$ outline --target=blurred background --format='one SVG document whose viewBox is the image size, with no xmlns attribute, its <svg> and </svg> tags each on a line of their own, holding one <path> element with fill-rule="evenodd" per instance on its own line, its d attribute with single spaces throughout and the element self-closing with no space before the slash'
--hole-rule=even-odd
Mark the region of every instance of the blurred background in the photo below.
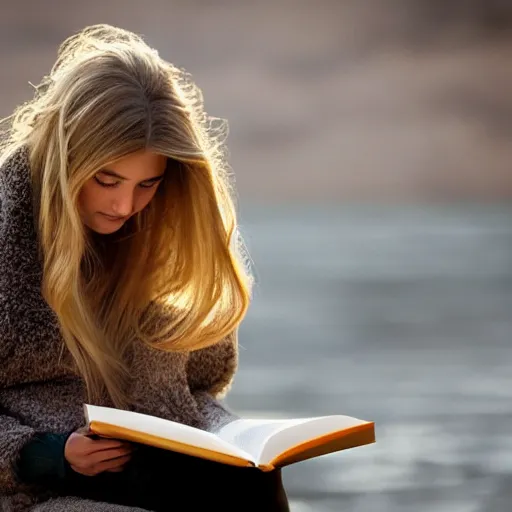
<svg viewBox="0 0 512 512">
<path fill-rule="evenodd" d="M 203 90 L 208 114 L 229 120 L 231 164 L 236 175 L 241 226 L 255 266 L 257 281 L 253 305 L 240 331 L 240 369 L 227 403 L 244 416 L 275 417 L 345 414 L 376 421 L 377 444 L 285 467 L 284 478 L 294 512 L 361 511 L 506 512 L 512 499 L 512 228 L 512 3 L 508 0 L 246 0 L 60 1 L 2 0 L 0 23 L 0 117 L 33 95 L 29 82 L 36 84 L 53 64 L 59 42 L 87 24 L 106 22 L 129 28 L 145 36 L 163 57 L 188 70 Z"/>
</svg>

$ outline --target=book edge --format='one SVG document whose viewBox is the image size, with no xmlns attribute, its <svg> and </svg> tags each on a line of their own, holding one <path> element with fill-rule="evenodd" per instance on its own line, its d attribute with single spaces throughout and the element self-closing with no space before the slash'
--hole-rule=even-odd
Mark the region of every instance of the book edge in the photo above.
<svg viewBox="0 0 512 512">
<path fill-rule="evenodd" d="M 375 442 L 375 422 L 366 422 L 366 423 L 341 430 L 335 430 L 300 443 L 288 448 L 279 454 L 267 463 L 258 464 L 258 467 L 281 467 L 290 463 L 298 462 L 300 460 L 300 455 L 309 450 L 329 444 L 331 442 L 344 439 L 355 434 L 369 434 L 369 438 L 362 437 L 363 442 L 355 444 L 353 447 L 361 446 Z M 285 462 L 288 460 L 292 460 L 294 457 L 299 459 L 292 462 Z M 333 453 L 339 449 L 327 453 Z"/>
<path fill-rule="evenodd" d="M 193 445 L 134 430 L 103 422 L 92 420 L 89 424 L 89 430 L 93 433 L 103 437 L 115 439 L 121 439 L 181 453 L 187 455 L 229 465 L 244 467 L 254 467 L 255 463 L 249 460 L 213 450 L 210 450 Z"/>
</svg>

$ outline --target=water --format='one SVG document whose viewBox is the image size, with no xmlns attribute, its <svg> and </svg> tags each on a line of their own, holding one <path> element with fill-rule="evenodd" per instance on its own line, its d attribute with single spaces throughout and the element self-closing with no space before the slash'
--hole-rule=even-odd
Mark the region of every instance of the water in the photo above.
<svg viewBox="0 0 512 512">
<path fill-rule="evenodd" d="M 240 370 L 227 403 L 244 416 L 288 417 L 342 413 L 376 421 L 377 444 L 302 462 L 283 471 L 293 511 L 372 511 L 507 512 L 512 495 L 512 362 L 512 208 L 475 206 L 417 208 L 367 207 L 336 208 L 248 208 L 241 216 L 242 228 L 255 264 L 257 281 L 253 305 L 240 331 Z"/>
</svg>

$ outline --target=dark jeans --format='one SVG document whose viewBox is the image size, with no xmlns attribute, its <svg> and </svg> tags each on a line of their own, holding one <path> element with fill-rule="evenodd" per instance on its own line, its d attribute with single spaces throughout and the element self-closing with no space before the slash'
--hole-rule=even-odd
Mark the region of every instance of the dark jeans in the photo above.
<svg viewBox="0 0 512 512">
<path fill-rule="evenodd" d="M 98 501 L 134 506 L 157 512 L 184 510 L 198 511 L 218 507 L 225 511 L 237 511 L 242 510 L 272 512 L 289 512 L 288 500 L 282 482 L 280 470 L 263 472 L 255 468 L 234 467 L 167 451 L 142 446 L 133 454 L 132 459 L 122 473 L 102 473 L 92 478 L 74 473 L 59 491 L 60 494 L 73 495 Z"/>
</svg>

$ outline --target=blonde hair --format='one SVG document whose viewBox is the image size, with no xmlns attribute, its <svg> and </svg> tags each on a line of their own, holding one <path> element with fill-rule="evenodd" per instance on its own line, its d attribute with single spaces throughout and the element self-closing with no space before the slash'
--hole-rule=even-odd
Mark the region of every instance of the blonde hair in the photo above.
<svg viewBox="0 0 512 512">
<path fill-rule="evenodd" d="M 128 371 L 125 357 L 132 342 L 142 342 L 161 350 L 194 350 L 209 346 L 235 333 L 248 308 L 252 281 L 247 263 L 248 256 L 238 229 L 233 184 L 224 146 L 225 122 L 216 123 L 204 112 L 201 92 L 186 72 L 165 61 L 136 34 L 108 25 L 93 25 L 66 39 L 59 48 L 57 59 L 49 75 L 43 78 L 32 101 L 20 106 L 12 116 L 6 150 L 22 146 L 28 146 L 35 202 L 35 210 L 43 269 L 42 294 L 58 317 L 63 337 L 76 368 L 85 380 L 90 400 L 100 399 L 106 391 L 116 406 L 125 407 L 130 403 L 125 388 Z M 90 236 L 81 222 L 77 206 L 78 197 L 83 184 L 108 164 L 144 148 L 169 158 L 165 175 L 154 198 L 144 210 L 130 219 L 120 232 L 108 237 Z"/>
</svg>

